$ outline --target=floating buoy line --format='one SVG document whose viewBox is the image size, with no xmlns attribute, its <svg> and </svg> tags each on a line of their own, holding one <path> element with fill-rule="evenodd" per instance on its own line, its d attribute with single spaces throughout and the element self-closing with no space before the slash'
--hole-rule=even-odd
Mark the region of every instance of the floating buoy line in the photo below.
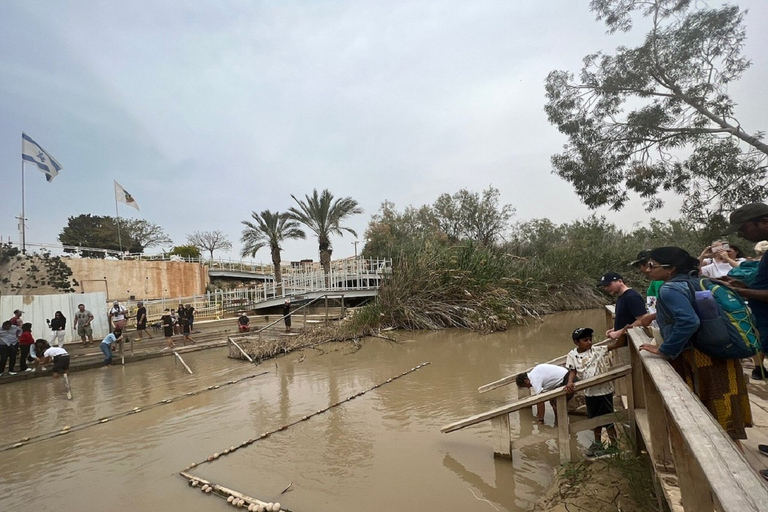
<svg viewBox="0 0 768 512">
<path fill-rule="evenodd" d="M 290 512 L 282 508 L 280 503 L 265 502 L 248 496 L 220 485 L 208 481 L 190 474 L 189 471 L 203 464 L 210 463 L 258 441 L 265 439 L 278 432 L 284 431 L 293 426 L 308 420 L 314 416 L 317 416 L 367 393 L 427 366 L 431 362 L 425 362 L 373 386 L 350 396 L 315 412 L 301 417 L 295 421 L 281 426 L 273 430 L 262 433 L 258 437 L 249 439 L 218 452 L 212 454 L 202 461 L 192 463 L 179 473 L 183 477 L 188 481 L 191 488 L 199 488 L 204 494 L 213 494 L 221 498 L 226 499 L 228 503 L 236 507 L 242 508 L 247 506 L 247 511 L 270 512 L 277 512 L 283 510 Z"/>
<path fill-rule="evenodd" d="M 49 439 L 77 431 L 100 424 L 107 423 L 108 421 L 135 414 L 171 403 L 176 401 L 219 389 L 223 386 L 237 384 L 262 375 L 269 373 L 267 370 L 259 373 L 248 375 L 235 380 L 231 380 L 221 385 L 213 385 L 201 390 L 189 392 L 175 397 L 165 399 L 145 406 L 135 407 L 131 410 L 122 412 L 109 416 L 72 426 L 65 426 L 59 430 L 38 435 L 31 437 L 25 437 L 14 443 L 0 447 L 0 452 L 22 447 L 32 443 Z"/>
</svg>

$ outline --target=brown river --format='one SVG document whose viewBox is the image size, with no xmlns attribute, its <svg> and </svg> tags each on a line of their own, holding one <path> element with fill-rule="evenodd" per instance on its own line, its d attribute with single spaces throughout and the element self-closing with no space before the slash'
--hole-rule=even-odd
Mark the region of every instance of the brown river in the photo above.
<svg viewBox="0 0 768 512">
<path fill-rule="evenodd" d="M 373 338 L 364 340 L 356 351 L 352 344 L 327 344 L 254 365 L 227 358 L 227 348 L 198 351 L 183 357 L 195 374 L 190 375 L 170 357 L 71 374 L 73 400 L 67 401 L 61 379 L 39 378 L 0 386 L 0 509 L 11 511 L 152 511 L 231 510 L 224 500 L 193 490 L 178 473 L 192 463 L 314 413 L 382 382 L 376 389 L 195 469 L 190 473 L 264 501 L 279 501 L 284 508 L 298 512 L 419 510 L 426 511 L 496 510 L 527 511 L 550 484 L 558 459 L 551 408 L 547 407 L 547 425 L 554 439 L 515 450 L 511 460 L 494 458 L 490 422 L 442 435 L 440 426 L 504 404 L 515 394 L 506 387 L 480 395 L 478 386 L 564 354 L 573 347 L 569 334 L 577 326 L 590 326 L 602 333 L 605 320 L 602 310 L 560 313 L 502 333 L 480 335 L 459 330 L 396 333 L 399 343 Z M 432 363 L 391 382 L 386 381 L 424 362 Z M 7 449 L 26 437 L 32 438 L 21 447 Z M 137 406 L 143 411 L 127 415 Z"/>
</svg>

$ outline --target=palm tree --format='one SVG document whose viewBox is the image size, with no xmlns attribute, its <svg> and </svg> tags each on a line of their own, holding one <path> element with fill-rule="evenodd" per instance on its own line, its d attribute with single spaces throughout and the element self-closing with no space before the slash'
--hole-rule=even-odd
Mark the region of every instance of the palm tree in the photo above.
<svg viewBox="0 0 768 512">
<path fill-rule="evenodd" d="M 246 227 L 242 233 L 241 241 L 244 245 L 241 253 L 242 257 L 249 256 L 254 257 L 257 251 L 266 246 L 270 248 L 275 281 L 279 291 L 282 283 L 280 245 L 286 239 L 306 239 L 306 233 L 299 228 L 299 223 L 287 213 L 278 213 L 265 210 L 258 214 L 252 211 L 252 217 L 255 222 L 241 221 Z"/>
<path fill-rule="evenodd" d="M 330 235 L 335 234 L 342 236 L 344 230 L 357 237 L 356 232 L 349 228 L 341 226 L 341 222 L 345 220 L 352 215 L 363 213 L 363 209 L 359 207 L 357 201 L 349 197 L 334 199 L 333 195 L 326 189 L 319 195 L 315 188 L 312 195 L 305 195 L 306 201 L 299 200 L 294 195 L 290 195 L 298 205 L 299 209 L 292 207 L 288 209 L 288 213 L 293 219 L 302 223 L 315 233 L 318 239 L 320 262 L 327 277 L 330 273 L 330 265 L 332 250 Z"/>
</svg>

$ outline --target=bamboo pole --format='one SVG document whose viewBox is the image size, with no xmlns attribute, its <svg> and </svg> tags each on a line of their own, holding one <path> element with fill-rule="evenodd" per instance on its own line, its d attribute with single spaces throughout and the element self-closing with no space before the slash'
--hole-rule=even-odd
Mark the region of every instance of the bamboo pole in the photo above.
<svg viewBox="0 0 768 512">
<path fill-rule="evenodd" d="M 254 362 L 252 358 L 243 350 L 241 346 L 237 343 L 230 337 L 228 337 L 228 341 L 234 345 L 243 355 L 248 361 L 252 363 Z"/>
<path fill-rule="evenodd" d="M 193 374 L 193 372 L 189 367 L 184 361 L 180 354 L 176 351 L 172 351 L 175 356 L 182 364 L 188 372 L 189 374 Z"/>
<path fill-rule="evenodd" d="M 184 471 L 179 473 L 182 477 L 186 478 L 191 486 L 194 482 L 201 487 L 207 485 L 211 487 L 214 493 L 221 497 L 226 497 L 230 496 L 244 500 L 248 504 L 259 505 L 266 508 L 269 504 L 271 510 L 274 510 L 274 504 L 270 502 L 265 502 L 220 485 L 192 475 Z"/>
</svg>

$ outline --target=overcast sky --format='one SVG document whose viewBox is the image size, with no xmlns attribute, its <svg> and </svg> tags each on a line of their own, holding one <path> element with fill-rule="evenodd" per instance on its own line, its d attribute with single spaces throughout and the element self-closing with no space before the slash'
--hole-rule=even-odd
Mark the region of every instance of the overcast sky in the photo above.
<svg viewBox="0 0 768 512">
<path fill-rule="evenodd" d="M 463 188 L 478 192 L 492 185 L 500 190 L 502 202 L 515 206 L 517 222 L 546 217 L 560 224 L 590 215 L 569 185 L 551 173 L 550 155 L 559 152 L 565 140 L 544 116 L 544 78 L 553 69 L 579 70 L 582 56 L 598 50 L 609 51 L 639 35 L 609 35 L 588 10 L 588 0 L 362 1 L 249 1 L 139 0 L 131 2 L 38 0 L 0 2 L 0 167 L 3 179 L 0 230 L 3 239 L 19 240 L 16 217 L 21 213 L 21 131 L 26 132 L 64 165 L 62 173 L 49 184 L 33 165 L 25 166 L 27 241 L 53 243 L 69 217 L 81 214 L 115 215 L 114 179 L 134 196 L 142 211 L 120 205 L 120 216 L 143 218 L 162 226 L 178 246 L 195 230 L 223 230 L 235 245 L 228 256 L 239 257 L 242 224 L 253 211 L 283 211 L 294 204 L 291 198 L 327 188 L 337 197 L 352 196 L 366 212 L 348 221 L 362 242 L 366 224 L 385 199 L 399 207 L 429 205 L 442 193 L 454 193 Z M 749 9 L 746 54 L 755 62 L 743 80 L 730 88 L 739 105 L 736 112 L 746 131 L 768 130 L 765 85 L 768 81 L 768 3 L 763 0 L 739 1 Z M 308 232 L 308 240 L 285 242 L 283 260 L 318 259 L 316 241 Z M 621 212 L 597 211 L 625 229 L 647 218 L 639 199 Z M 333 237 L 334 258 L 352 256 L 354 236 Z M 676 216 L 677 201 L 671 200 L 670 207 L 653 215 L 663 219 Z M 269 262 L 268 250 L 262 249 L 255 259 Z"/>
</svg>

